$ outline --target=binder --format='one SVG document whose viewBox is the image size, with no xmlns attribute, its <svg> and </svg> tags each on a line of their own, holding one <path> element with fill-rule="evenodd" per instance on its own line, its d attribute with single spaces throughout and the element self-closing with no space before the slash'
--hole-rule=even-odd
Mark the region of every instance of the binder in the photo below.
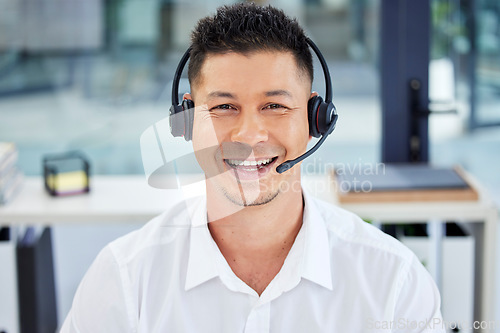
<svg viewBox="0 0 500 333">
<path fill-rule="evenodd" d="M 19 305 L 20 333 L 54 333 L 57 328 L 57 318 L 53 259 L 52 251 L 51 228 L 44 228 L 38 238 L 34 228 L 30 227 L 26 231 L 24 235 L 17 245 L 17 262 Z"/>
</svg>

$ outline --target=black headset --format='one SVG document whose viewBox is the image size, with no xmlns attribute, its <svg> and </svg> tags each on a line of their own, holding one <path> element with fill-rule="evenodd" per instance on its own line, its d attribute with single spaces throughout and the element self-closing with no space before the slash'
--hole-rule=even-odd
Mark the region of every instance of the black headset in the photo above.
<svg viewBox="0 0 500 333">
<path fill-rule="evenodd" d="M 286 171 L 316 151 L 323 143 L 326 139 L 328 135 L 332 133 L 335 128 L 338 117 L 335 106 L 332 101 L 332 86 L 331 79 L 327 64 L 323 56 L 317 46 L 308 37 L 306 40 L 308 44 L 313 50 L 320 62 L 324 73 L 326 88 L 326 96 L 325 100 L 320 96 L 315 96 L 309 99 L 308 104 L 308 112 L 309 134 L 317 138 L 321 136 L 321 139 L 308 151 L 293 160 L 288 160 L 281 164 L 276 168 L 277 172 L 282 173 Z M 172 85 L 172 103 L 169 120 L 171 133 L 175 137 L 183 136 L 186 141 L 192 140 L 192 134 L 194 114 L 194 101 L 185 98 L 180 104 L 179 99 L 178 90 L 182 72 L 190 56 L 191 48 L 189 48 L 184 54 L 177 67 Z"/>
</svg>

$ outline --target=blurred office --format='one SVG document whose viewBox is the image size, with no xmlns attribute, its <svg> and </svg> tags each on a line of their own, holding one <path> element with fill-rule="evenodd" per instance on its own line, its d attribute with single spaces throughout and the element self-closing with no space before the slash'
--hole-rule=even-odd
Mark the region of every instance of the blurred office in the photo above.
<svg viewBox="0 0 500 333">
<path fill-rule="evenodd" d="M 84 152 L 91 162 L 91 175 L 144 175 L 139 136 L 152 124 L 167 117 L 171 102 L 171 84 L 178 61 L 188 46 L 190 31 L 197 21 L 220 6 L 234 1 L 202 0 L 0 0 L 0 141 L 14 142 L 19 152 L 18 167 L 27 176 L 41 176 L 44 154 L 76 150 Z M 428 96 L 432 106 L 428 121 L 428 161 L 434 165 L 447 166 L 460 165 L 479 181 L 500 208 L 500 40 L 500 3 L 496 0 L 430 0 Z M 337 128 L 318 152 L 304 162 L 303 169 L 313 173 L 328 172 L 324 165 L 347 164 L 365 164 L 384 162 L 384 137 L 392 130 L 383 124 L 382 79 L 383 57 L 382 30 L 383 0 L 272 0 L 255 2 L 272 4 L 295 16 L 318 46 L 327 60 L 333 80 L 334 102 L 340 115 Z M 62 323 L 80 279 L 100 249 L 109 241 L 141 225 L 137 224 L 115 225 L 82 224 L 53 226 L 53 241 L 58 322 Z M 325 88 L 320 66 L 316 63 L 313 89 L 323 94 Z M 500 287 L 497 283 L 495 317 L 487 319 L 500 321 Z M 190 91 L 187 78 L 182 80 L 180 92 Z M 500 260 L 498 247 L 496 261 Z"/>
</svg>

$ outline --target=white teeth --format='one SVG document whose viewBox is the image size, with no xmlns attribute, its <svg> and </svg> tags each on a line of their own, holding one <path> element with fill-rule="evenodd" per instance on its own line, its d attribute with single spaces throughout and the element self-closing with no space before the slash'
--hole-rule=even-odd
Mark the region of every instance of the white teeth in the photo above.
<svg viewBox="0 0 500 333">
<path fill-rule="evenodd" d="M 272 160 L 270 157 L 269 159 L 261 160 L 257 161 L 237 160 L 230 159 L 226 161 L 231 165 L 236 166 L 259 166 L 270 163 Z"/>
</svg>

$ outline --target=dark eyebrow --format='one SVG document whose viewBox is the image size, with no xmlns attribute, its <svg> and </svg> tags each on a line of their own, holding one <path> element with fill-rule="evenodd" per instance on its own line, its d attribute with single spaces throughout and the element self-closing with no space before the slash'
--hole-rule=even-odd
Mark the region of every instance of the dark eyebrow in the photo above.
<svg viewBox="0 0 500 333">
<path fill-rule="evenodd" d="M 273 90 L 265 93 L 266 97 L 281 96 L 292 97 L 292 95 L 289 91 L 285 90 Z"/>
<path fill-rule="evenodd" d="M 228 98 L 235 99 L 235 97 L 232 93 L 221 91 L 212 91 L 214 92 L 210 92 L 207 97 L 210 99 L 213 98 Z"/>
<path fill-rule="evenodd" d="M 236 97 L 232 93 L 223 91 L 213 91 L 208 94 L 208 99 L 217 98 L 228 98 L 235 99 Z M 281 89 L 279 90 L 274 90 L 265 92 L 265 96 L 268 97 L 279 96 L 292 97 L 292 95 L 289 91 Z"/>
</svg>

